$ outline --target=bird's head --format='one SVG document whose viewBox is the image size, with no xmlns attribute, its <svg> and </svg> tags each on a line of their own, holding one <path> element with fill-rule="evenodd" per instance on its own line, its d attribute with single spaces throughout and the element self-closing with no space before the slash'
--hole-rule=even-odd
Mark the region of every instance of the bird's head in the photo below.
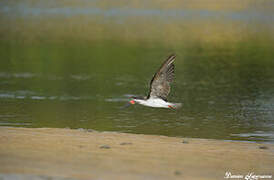
<svg viewBox="0 0 274 180">
<path fill-rule="evenodd" d="M 133 98 L 132 96 L 129 102 L 129 103 L 133 105 L 140 102 L 138 101 L 140 100 L 145 100 L 146 98 L 147 97 L 138 96 L 134 96 Z"/>
<path fill-rule="evenodd" d="M 133 97 L 132 96 L 129 102 L 129 103 L 133 105 L 137 103 L 137 101 L 135 101 L 139 98 L 134 96 Z"/>
<path fill-rule="evenodd" d="M 136 102 L 134 98 L 132 98 L 121 108 L 127 108 L 131 105 L 137 104 L 136 103 Z"/>
<path fill-rule="evenodd" d="M 135 99 L 132 99 L 128 102 L 133 105 L 136 103 Z"/>
</svg>

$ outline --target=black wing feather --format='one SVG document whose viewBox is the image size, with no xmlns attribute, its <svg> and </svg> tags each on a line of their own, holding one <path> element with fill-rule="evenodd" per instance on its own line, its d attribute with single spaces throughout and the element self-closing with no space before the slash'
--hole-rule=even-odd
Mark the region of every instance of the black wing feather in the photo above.
<svg viewBox="0 0 274 180">
<path fill-rule="evenodd" d="M 147 98 L 151 98 L 149 97 L 156 98 L 161 98 L 165 100 L 167 100 L 167 97 L 170 91 L 170 83 L 173 81 L 174 77 L 174 67 L 175 67 L 173 63 L 175 59 L 176 55 L 172 55 L 167 58 L 159 69 L 154 75 L 150 83 L 150 90 L 149 94 Z"/>
</svg>

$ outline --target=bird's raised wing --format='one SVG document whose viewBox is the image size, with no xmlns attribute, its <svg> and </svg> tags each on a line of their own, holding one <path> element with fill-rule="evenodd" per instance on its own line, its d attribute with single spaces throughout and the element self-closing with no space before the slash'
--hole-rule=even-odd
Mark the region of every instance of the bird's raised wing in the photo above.
<svg viewBox="0 0 274 180">
<path fill-rule="evenodd" d="M 175 55 L 171 55 L 166 59 L 159 69 L 155 74 L 152 79 L 150 83 L 150 90 L 149 94 L 147 98 L 161 98 L 166 101 L 167 99 L 167 97 L 170 91 L 170 84 L 173 80 L 174 76 L 174 66 L 173 62 L 174 62 L 176 56 Z"/>
</svg>

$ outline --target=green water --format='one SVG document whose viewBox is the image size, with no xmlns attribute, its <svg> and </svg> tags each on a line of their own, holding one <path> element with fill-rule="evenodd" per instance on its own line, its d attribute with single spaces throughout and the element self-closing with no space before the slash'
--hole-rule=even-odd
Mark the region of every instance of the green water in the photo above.
<svg viewBox="0 0 274 180">
<path fill-rule="evenodd" d="M 0 126 L 78 128 L 148 134 L 217 139 L 274 142 L 274 41 L 271 24 L 274 18 L 269 17 L 262 28 L 257 26 L 259 22 L 246 20 L 253 14 L 241 14 L 240 20 L 247 26 L 255 27 L 245 32 L 249 27 L 240 27 L 241 32 L 239 36 L 229 37 L 218 35 L 219 40 L 214 40 L 216 36 L 215 31 L 219 32 L 224 31 L 228 34 L 233 34 L 232 30 L 218 29 L 232 22 L 238 21 L 240 17 L 228 16 L 223 18 L 230 18 L 224 25 L 218 24 L 211 29 L 206 40 L 202 30 L 194 32 L 198 37 L 188 35 L 192 32 L 179 31 L 177 36 L 164 36 L 161 32 L 150 29 L 145 33 L 138 34 L 129 22 L 116 22 L 119 17 L 129 16 L 131 12 L 114 13 L 114 18 L 105 15 L 99 18 L 115 23 L 110 24 L 103 22 L 99 23 L 100 32 L 78 31 L 80 27 L 74 24 L 90 22 L 75 15 L 63 17 L 64 13 L 84 13 L 85 17 L 93 18 L 94 14 L 87 14 L 87 8 L 82 11 L 65 10 L 39 9 L 45 5 L 34 7 L 25 2 L 19 6 L 4 1 L 1 11 L 1 23 L 6 25 L 0 32 Z M 157 69 L 165 58 L 172 53 L 177 54 L 175 65 L 175 78 L 169 99 L 172 102 L 183 102 L 182 109 L 175 110 L 151 108 L 135 105 L 128 108 L 122 108 L 131 96 L 147 94 L 150 80 Z M 142 11 L 138 12 L 144 16 L 136 18 L 137 26 L 140 30 L 146 26 L 143 18 L 151 15 Z M 160 24 L 167 24 L 165 14 L 158 15 L 153 11 L 159 22 L 150 25 L 154 28 Z M 180 13 L 170 17 L 175 22 L 180 20 Z M 194 28 L 190 22 L 185 22 L 184 27 Z M 125 32 L 127 28 L 131 29 L 130 36 L 119 32 Z M 64 21 L 59 25 L 56 21 L 61 15 Z M 73 27 L 67 29 L 70 19 L 74 23 Z M 219 14 L 214 14 L 206 17 L 208 21 Z M 194 15 L 198 20 L 205 19 L 198 16 L 196 10 Z M 93 29 L 94 24 L 90 24 L 88 28 Z M 261 13 L 259 21 L 265 17 Z M 96 38 L 89 38 L 95 33 Z M 113 25 L 113 30 L 107 27 Z"/>
</svg>

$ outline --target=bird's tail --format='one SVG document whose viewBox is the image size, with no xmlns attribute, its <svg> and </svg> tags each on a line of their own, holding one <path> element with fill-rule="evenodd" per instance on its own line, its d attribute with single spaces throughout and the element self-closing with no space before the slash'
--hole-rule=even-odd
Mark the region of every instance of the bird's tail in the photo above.
<svg viewBox="0 0 274 180">
<path fill-rule="evenodd" d="M 182 104 L 183 103 L 174 103 L 173 106 L 174 109 L 178 109 L 181 108 Z"/>
</svg>

